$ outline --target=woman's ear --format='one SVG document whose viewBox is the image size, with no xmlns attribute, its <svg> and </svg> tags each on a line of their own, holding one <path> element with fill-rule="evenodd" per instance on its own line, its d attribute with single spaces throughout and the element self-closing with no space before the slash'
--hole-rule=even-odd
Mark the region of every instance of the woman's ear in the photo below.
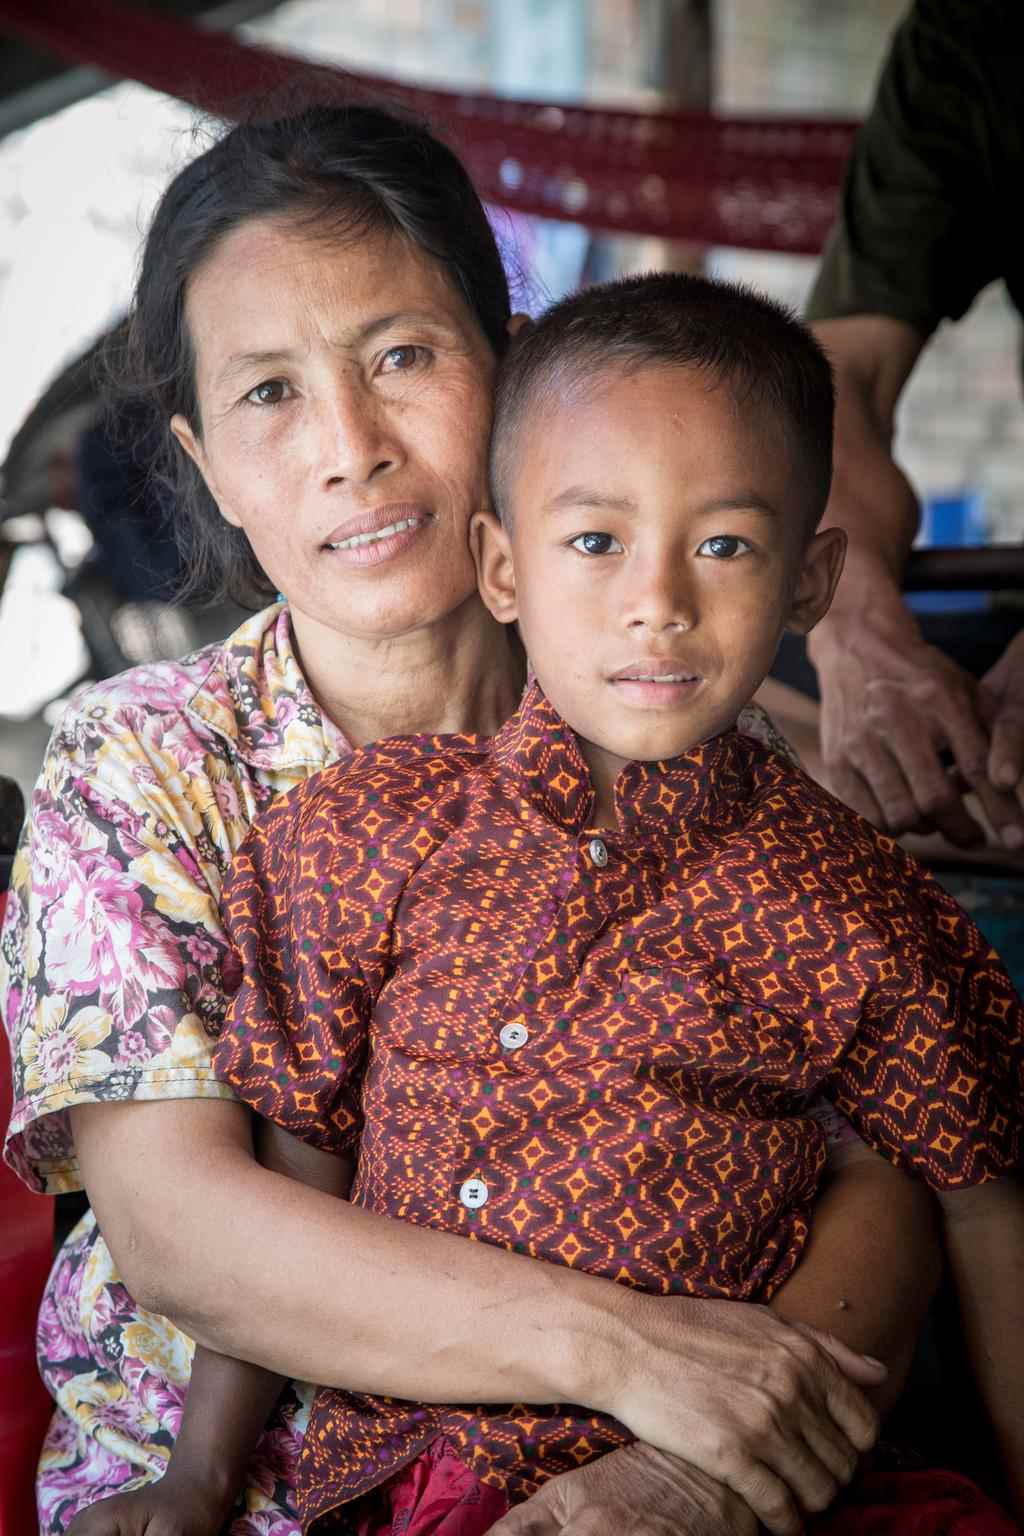
<svg viewBox="0 0 1024 1536">
<path fill-rule="evenodd" d="M 222 516 L 231 526 L 241 527 L 239 519 L 231 513 L 218 493 L 201 440 L 196 435 L 186 418 L 180 412 L 171 418 L 170 429 L 180 446 L 192 460 L 202 477 Z"/>
<path fill-rule="evenodd" d="M 508 533 L 493 511 L 488 508 L 479 510 L 473 515 L 470 525 L 470 544 L 476 570 L 479 591 L 486 606 L 497 621 L 506 624 L 514 622 L 518 617 L 513 556 Z"/>
<path fill-rule="evenodd" d="M 512 314 L 507 322 L 506 329 L 509 336 L 514 338 L 522 329 L 530 327 L 533 323 L 529 315 L 523 312 L 517 312 Z"/>
<path fill-rule="evenodd" d="M 831 604 L 843 567 L 848 539 L 844 530 L 833 527 L 815 533 L 806 547 L 795 589 L 786 628 L 793 633 L 807 634 L 825 614 Z"/>
</svg>

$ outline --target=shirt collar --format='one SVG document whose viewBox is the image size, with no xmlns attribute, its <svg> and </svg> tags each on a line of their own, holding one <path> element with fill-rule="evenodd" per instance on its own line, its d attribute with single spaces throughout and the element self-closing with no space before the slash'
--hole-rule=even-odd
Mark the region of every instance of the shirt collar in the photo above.
<svg viewBox="0 0 1024 1536">
<path fill-rule="evenodd" d="M 703 829 L 719 831 L 736 819 L 750 794 L 753 750 L 748 740 L 733 728 L 668 761 L 630 762 L 616 780 L 615 799 L 620 828 L 648 838 L 666 830 L 675 838 Z M 492 752 L 502 769 L 514 780 L 522 796 L 567 831 L 579 832 L 592 826 L 594 791 L 589 769 L 581 753 L 575 734 L 562 720 L 536 681 L 530 684 L 518 711 L 493 740 Z"/>
<path fill-rule="evenodd" d="M 305 766 L 324 767 L 352 750 L 340 729 L 324 716 L 305 680 L 293 645 L 288 608 L 280 602 L 246 620 L 216 651 L 214 664 L 188 703 L 186 711 L 222 739 L 243 762 L 256 769 L 270 773 Z"/>
</svg>

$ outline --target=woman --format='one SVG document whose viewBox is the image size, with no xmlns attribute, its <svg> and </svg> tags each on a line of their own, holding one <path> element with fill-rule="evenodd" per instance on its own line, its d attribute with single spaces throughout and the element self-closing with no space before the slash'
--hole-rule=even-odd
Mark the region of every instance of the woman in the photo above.
<svg viewBox="0 0 1024 1536">
<path fill-rule="evenodd" d="M 530 1514 L 552 1531 L 588 1507 L 616 1531 L 626 1508 L 677 1519 L 705 1511 L 709 1530 L 754 1528 L 748 1505 L 780 1533 L 829 1500 L 875 1432 L 872 1412 L 853 1382 L 877 1387 L 884 1371 L 755 1307 L 648 1297 L 601 1280 L 381 1218 L 270 1174 L 253 1160 L 247 1116 L 210 1072 L 210 1048 L 233 985 L 217 904 L 223 875 L 257 808 L 352 747 L 396 732 L 493 731 L 513 709 L 522 683 L 522 661 L 479 603 L 467 541 L 468 518 L 484 496 L 491 378 L 510 325 L 508 291 L 489 225 L 459 162 L 424 131 L 377 110 L 317 107 L 283 120 L 239 126 L 174 179 L 148 238 L 130 327 L 130 366 L 166 433 L 165 473 L 184 518 L 191 567 L 249 592 L 285 595 L 228 640 L 179 663 L 138 668 L 83 695 L 55 731 L 15 875 L 5 939 L 5 1020 L 16 1050 L 16 1099 L 7 1156 L 36 1188 L 87 1190 L 94 1210 L 71 1235 L 54 1270 L 40 1321 L 41 1360 L 58 1407 L 39 1471 L 42 1530 L 59 1533 L 90 1502 L 159 1474 L 180 1417 L 194 1339 L 298 1378 L 429 1400 L 577 1401 L 613 1412 L 660 1453 L 641 1445 L 550 1485 L 506 1527 Z M 875 1159 L 855 1161 L 820 1204 L 810 1254 L 774 1305 L 788 1318 L 842 1330 L 851 1345 L 885 1354 L 897 1384 L 934 1267 L 927 1208 L 911 1185 Z M 288 1486 L 309 1395 L 301 1385 L 285 1396 L 266 1434 L 234 1532 L 294 1533 Z"/>
</svg>

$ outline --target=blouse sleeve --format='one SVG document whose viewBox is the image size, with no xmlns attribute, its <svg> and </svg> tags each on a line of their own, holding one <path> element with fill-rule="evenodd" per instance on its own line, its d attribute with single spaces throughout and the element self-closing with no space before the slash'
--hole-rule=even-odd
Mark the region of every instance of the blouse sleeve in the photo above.
<svg viewBox="0 0 1024 1536">
<path fill-rule="evenodd" d="M 342 829 L 344 815 L 324 785 L 331 783 L 329 774 L 278 801 L 257 821 L 238 854 L 225 884 L 223 913 L 242 976 L 215 1054 L 215 1070 L 236 1095 L 262 1116 L 323 1150 L 340 1153 L 357 1143 L 362 1127 L 361 1088 L 373 999 L 387 951 L 387 933 L 369 926 L 372 903 L 356 889 L 365 876 L 363 850 Z"/>
<path fill-rule="evenodd" d="M 14 1101 L 5 1150 L 6 1159 L 25 1181 L 40 1191 L 57 1194 L 81 1187 L 68 1110 L 75 1105 L 113 1100 L 232 1096 L 212 1071 L 211 1048 L 227 1003 L 223 964 L 228 949 L 219 914 L 220 873 L 248 824 L 244 792 L 230 781 L 230 765 L 211 759 L 170 697 L 161 697 L 155 680 L 147 703 L 137 694 L 126 704 L 127 683 L 100 685 L 69 708 L 51 739 L 14 865 L 0 958 L 0 1007 L 12 1052 Z"/>
<path fill-rule="evenodd" d="M 904 867 L 892 874 L 905 887 L 908 943 L 877 963 L 854 1037 L 824 1087 L 864 1140 L 941 1192 L 971 1186 L 1019 1169 L 1024 1155 L 1024 1014 L 1019 996 L 996 953 L 961 908 L 923 869 L 895 848 L 894 855 Z M 852 945 L 846 963 L 857 966 L 856 947 Z"/>
</svg>

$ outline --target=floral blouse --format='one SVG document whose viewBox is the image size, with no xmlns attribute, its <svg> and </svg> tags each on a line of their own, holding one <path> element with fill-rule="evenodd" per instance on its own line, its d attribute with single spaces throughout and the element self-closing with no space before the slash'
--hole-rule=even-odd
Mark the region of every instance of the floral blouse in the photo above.
<svg viewBox="0 0 1024 1536">
<path fill-rule="evenodd" d="M 277 604 L 247 621 L 230 638 L 179 661 L 140 666 L 80 693 L 53 733 L 14 868 L 0 950 L 0 1009 L 12 1046 L 14 1098 L 5 1158 L 31 1187 L 53 1195 L 81 1188 L 68 1107 L 110 1100 L 232 1097 L 210 1068 L 212 1047 L 237 977 L 218 909 L 223 876 L 259 809 L 351 749 L 339 730 L 325 719 L 304 681 L 292 643 L 287 609 Z M 71 1232 L 51 1275 L 40 1316 L 38 1350 L 41 1370 L 57 1406 L 39 1466 L 40 1530 L 48 1536 L 63 1532 L 76 1512 L 108 1494 L 143 1485 L 162 1473 L 180 1423 L 194 1344 L 171 1323 L 140 1308 L 127 1292 L 91 1212 Z M 231 1536 L 299 1536 L 290 1489 L 312 1388 L 297 1384 L 285 1392 L 260 1445 Z M 740 722 L 745 728 L 778 746 L 765 716 L 756 710 Z"/>
</svg>

